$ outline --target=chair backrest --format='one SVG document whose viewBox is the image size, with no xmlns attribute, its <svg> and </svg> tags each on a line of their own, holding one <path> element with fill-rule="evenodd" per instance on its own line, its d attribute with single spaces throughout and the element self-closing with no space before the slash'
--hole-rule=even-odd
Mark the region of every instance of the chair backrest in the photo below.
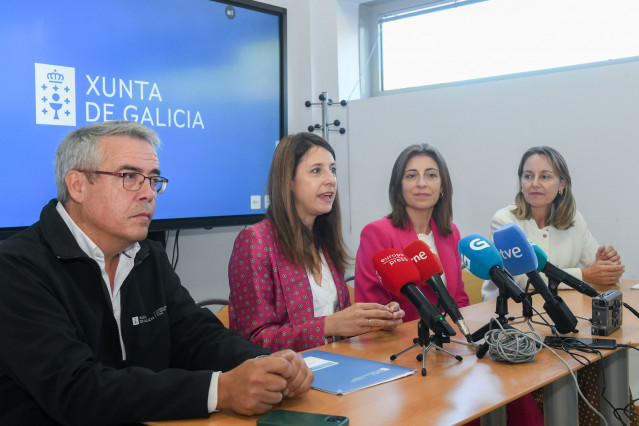
<svg viewBox="0 0 639 426">
<path fill-rule="evenodd" d="M 216 312 L 213 310 L 218 319 L 219 319 L 226 328 L 229 328 L 229 318 L 228 307 L 229 299 L 220 299 L 214 298 L 212 299 L 206 299 L 198 302 L 195 304 L 199 307 L 208 307 L 214 305 L 219 305 L 223 307 Z"/>
<path fill-rule="evenodd" d="M 224 305 L 216 314 L 217 317 L 222 323 L 226 328 L 229 328 L 230 324 L 228 308 L 228 305 Z"/>
<path fill-rule="evenodd" d="M 355 285 L 354 278 L 355 278 L 354 273 L 350 275 L 345 277 L 345 283 L 347 283 L 347 285 L 349 293 L 351 305 L 355 303 L 355 299 L 354 286 Z"/>
<path fill-rule="evenodd" d="M 475 276 L 465 269 L 462 269 L 462 277 L 464 284 L 465 290 L 469 298 L 470 305 L 471 304 L 482 302 L 481 290 L 484 280 Z"/>
</svg>

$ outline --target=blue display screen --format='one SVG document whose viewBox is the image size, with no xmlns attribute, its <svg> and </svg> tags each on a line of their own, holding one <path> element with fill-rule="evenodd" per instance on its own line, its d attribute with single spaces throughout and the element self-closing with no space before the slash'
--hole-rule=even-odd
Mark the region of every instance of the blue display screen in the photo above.
<svg viewBox="0 0 639 426">
<path fill-rule="evenodd" d="M 28 2 L 7 2 L 0 14 L 0 79 L 3 83 L 0 114 L 3 129 L 0 138 L 0 172 L 3 188 L 3 205 L 0 211 L 0 229 L 27 226 L 38 220 L 41 209 L 56 194 L 54 168 L 55 151 L 60 141 L 74 128 L 101 121 L 126 119 L 140 122 L 155 130 L 163 142 L 159 155 L 162 175 L 170 179 L 166 192 L 159 196 L 154 223 L 163 229 L 219 224 L 243 222 L 241 216 L 261 214 L 265 211 L 265 186 L 269 165 L 277 142 L 284 132 L 283 21 L 286 11 L 277 8 L 261 9 L 253 2 L 228 4 L 209 0 L 141 0 L 45 1 L 35 0 Z"/>
</svg>

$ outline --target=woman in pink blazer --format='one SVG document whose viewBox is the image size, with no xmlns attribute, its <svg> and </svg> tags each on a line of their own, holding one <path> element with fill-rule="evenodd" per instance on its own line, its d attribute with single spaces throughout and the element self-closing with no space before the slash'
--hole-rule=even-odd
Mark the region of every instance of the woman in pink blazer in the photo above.
<svg viewBox="0 0 639 426">
<path fill-rule="evenodd" d="M 406 314 L 405 321 L 419 319 L 416 308 L 404 297 L 396 297 L 383 287 L 376 275 L 372 260 L 373 255 L 382 249 L 391 248 L 402 250 L 409 244 L 418 239 L 424 240 L 439 257 L 444 269 L 443 279 L 450 293 L 460 307 L 467 306 L 469 302 L 461 275 L 461 262 L 458 251 L 460 236 L 458 229 L 452 222 L 452 184 L 445 160 L 437 150 L 427 144 L 409 146 L 398 157 L 393 167 L 389 188 L 389 195 L 392 211 L 388 216 L 367 225 L 361 232 L 360 244 L 357 254 L 355 272 L 355 293 L 357 301 L 383 303 L 397 301 Z M 437 297 L 431 288 L 421 284 L 417 286 L 432 303 L 437 304 Z"/>
<path fill-rule="evenodd" d="M 435 148 L 427 144 L 410 146 L 401 152 L 394 165 L 389 186 L 389 196 L 392 212 L 386 217 L 369 224 L 362 230 L 359 249 L 357 253 L 355 272 L 355 293 L 357 302 L 374 302 L 384 304 L 395 300 L 406 313 L 405 321 L 419 319 L 417 311 L 407 298 L 394 296 L 384 288 L 377 278 L 372 261 L 373 255 L 382 249 L 391 248 L 402 250 L 409 244 L 418 239 L 425 241 L 438 256 L 443 266 L 444 272 L 442 279 L 459 307 L 467 306 L 469 302 L 461 275 L 461 262 L 458 251 L 460 236 L 458 229 L 452 222 L 452 183 L 445 160 Z M 509 425 L 543 425 L 543 415 L 530 393 L 508 404 L 507 409 Z M 431 302 L 437 304 L 437 297 L 430 287 L 419 284 L 418 287 Z M 468 424 L 479 425 L 479 419 Z"/>
<path fill-rule="evenodd" d="M 270 202 L 264 220 L 240 232 L 235 242 L 229 265 L 230 302 L 229 307 L 230 327 L 252 342 L 275 351 L 287 348 L 298 350 L 313 348 L 342 337 L 352 336 L 381 329 L 390 330 L 401 324 L 404 313 L 396 302 L 386 304 L 364 303 L 350 305 L 349 294 L 344 278 L 347 257 L 342 236 L 334 150 L 323 138 L 311 133 L 301 133 L 284 137 L 276 148 L 270 170 L 267 184 Z"/>
</svg>

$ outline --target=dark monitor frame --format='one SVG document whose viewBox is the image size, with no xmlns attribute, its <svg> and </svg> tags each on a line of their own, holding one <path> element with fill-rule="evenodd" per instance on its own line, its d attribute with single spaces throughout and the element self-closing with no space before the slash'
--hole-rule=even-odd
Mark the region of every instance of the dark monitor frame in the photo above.
<svg viewBox="0 0 639 426">
<path fill-rule="evenodd" d="M 243 7 L 254 10 L 271 12 L 280 15 L 280 113 L 281 120 L 280 127 L 280 137 L 284 136 L 288 133 L 287 82 L 287 20 L 286 9 L 279 7 L 258 2 L 251 0 L 239 0 L 235 1 L 217 0 L 212 0 L 222 3 Z M 177 230 L 180 229 L 210 229 L 216 227 L 247 225 L 256 223 L 264 219 L 265 214 L 248 214 L 246 215 L 216 216 L 153 220 L 149 228 L 149 232 Z"/>
<path fill-rule="evenodd" d="M 216 2 L 272 14 L 279 15 L 280 65 L 280 138 L 287 134 L 288 130 L 287 83 L 287 9 L 251 0 L 209 0 Z M 163 235 L 165 231 L 187 229 L 207 229 L 218 227 L 245 225 L 257 223 L 265 217 L 265 213 L 254 214 L 175 218 L 155 219 L 150 223 L 149 231 L 153 239 L 163 239 L 158 235 Z M 9 237 L 28 226 L 19 227 L 0 227 L 0 241 Z"/>
</svg>

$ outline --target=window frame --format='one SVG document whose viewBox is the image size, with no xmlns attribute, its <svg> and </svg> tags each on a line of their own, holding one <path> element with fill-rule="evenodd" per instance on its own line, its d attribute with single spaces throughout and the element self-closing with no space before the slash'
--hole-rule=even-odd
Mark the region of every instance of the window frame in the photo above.
<svg viewBox="0 0 639 426">
<path fill-rule="evenodd" d="M 374 0 L 365 3 L 361 3 L 359 7 L 360 52 L 361 98 L 384 96 L 450 86 L 470 84 L 479 82 L 500 80 L 540 74 L 546 74 L 565 71 L 639 61 L 639 56 L 635 56 L 556 67 L 512 73 L 494 76 L 481 77 L 464 80 L 387 90 L 382 90 L 383 78 L 381 40 L 381 24 L 383 16 L 406 15 L 429 12 L 417 12 L 424 9 L 438 9 L 449 4 L 453 7 L 452 3 L 467 4 L 471 4 L 487 0 Z M 396 19 L 392 18 L 386 20 Z"/>
</svg>

